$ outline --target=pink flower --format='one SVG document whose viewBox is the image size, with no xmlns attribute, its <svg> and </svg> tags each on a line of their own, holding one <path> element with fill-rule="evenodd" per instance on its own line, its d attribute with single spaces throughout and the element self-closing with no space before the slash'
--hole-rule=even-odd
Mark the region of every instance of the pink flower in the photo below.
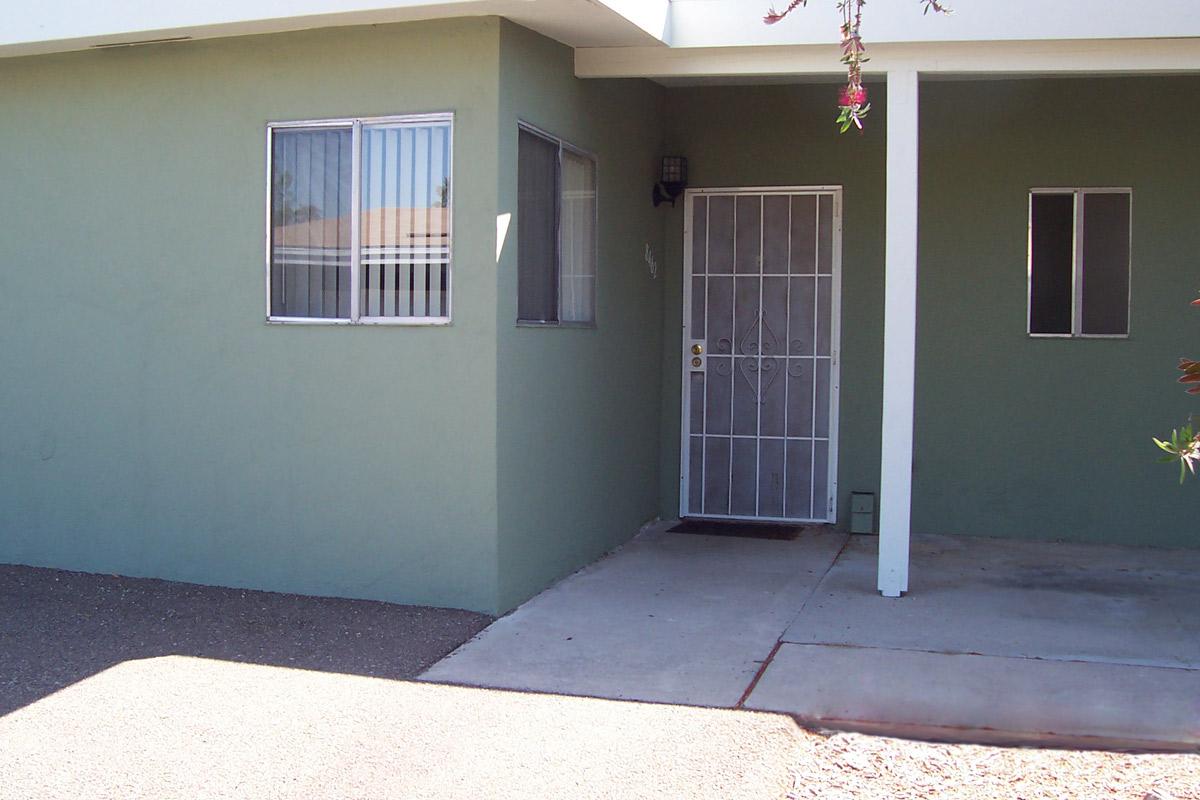
<svg viewBox="0 0 1200 800">
<path fill-rule="evenodd" d="M 843 107 L 860 107 L 866 104 L 867 98 L 867 92 L 865 88 L 861 86 L 857 88 L 843 87 L 840 92 L 839 97 L 839 105 Z"/>
</svg>

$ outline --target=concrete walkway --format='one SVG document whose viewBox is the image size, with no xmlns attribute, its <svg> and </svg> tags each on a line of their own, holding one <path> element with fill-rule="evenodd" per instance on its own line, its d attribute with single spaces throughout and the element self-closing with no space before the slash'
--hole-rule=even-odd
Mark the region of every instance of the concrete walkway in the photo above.
<svg viewBox="0 0 1200 800">
<path fill-rule="evenodd" d="M 912 593 L 896 601 L 874 592 L 875 539 L 813 529 L 794 543 L 665 533 L 663 525 L 533 599 L 426 672 L 422 680 L 566 694 L 787 712 L 810 724 L 981 742 L 1061 743 L 1177 749 L 1200 748 L 1200 552 L 914 536 Z"/>
<path fill-rule="evenodd" d="M 662 533 L 661 526 L 532 599 L 511 614 L 496 621 L 487 631 L 421 676 L 432 681 L 612 698 L 721 707 L 737 705 L 784 631 L 811 596 L 848 539 L 845 534 L 818 532 L 792 542 Z"/>
</svg>

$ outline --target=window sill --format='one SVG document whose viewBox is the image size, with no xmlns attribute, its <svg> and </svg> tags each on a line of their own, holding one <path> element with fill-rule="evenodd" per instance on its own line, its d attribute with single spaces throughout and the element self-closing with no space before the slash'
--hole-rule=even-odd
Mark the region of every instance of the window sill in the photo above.
<svg viewBox="0 0 1200 800">
<path fill-rule="evenodd" d="M 1026 338 L 1033 339 L 1087 340 L 1089 339 L 1102 340 L 1127 340 L 1131 338 L 1129 334 L 1074 334 L 1066 333 L 1062 334 L 1046 333 L 1028 333 Z"/>
<path fill-rule="evenodd" d="M 515 324 L 517 328 L 568 329 L 596 330 L 597 326 L 595 322 L 572 322 L 517 320 Z"/>
<path fill-rule="evenodd" d="M 266 321 L 268 325 L 294 326 L 355 326 L 430 327 L 446 327 L 452 325 L 452 319 L 441 317 L 385 318 L 362 318 L 355 320 L 338 318 L 267 317 Z"/>
</svg>

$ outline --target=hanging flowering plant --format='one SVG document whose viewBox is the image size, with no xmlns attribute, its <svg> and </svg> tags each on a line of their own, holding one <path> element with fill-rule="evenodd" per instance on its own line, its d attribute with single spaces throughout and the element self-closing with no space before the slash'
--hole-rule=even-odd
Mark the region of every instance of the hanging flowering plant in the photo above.
<svg viewBox="0 0 1200 800">
<path fill-rule="evenodd" d="M 860 33 L 863 7 L 866 0 L 837 0 L 837 6 L 842 15 L 842 22 L 840 27 L 842 56 L 841 60 L 847 70 L 847 82 L 839 94 L 839 115 L 836 122 L 843 134 L 853 126 L 860 130 L 863 128 L 863 119 L 870 110 L 867 91 L 862 82 L 862 65 L 868 60 Z M 772 7 L 764 18 L 764 22 L 769 25 L 777 23 L 798 7 L 806 6 L 809 0 L 792 0 L 782 12 L 778 12 Z M 931 11 L 948 15 L 951 11 L 941 0 L 920 0 L 926 14 Z"/>
<path fill-rule="evenodd" d="M 1159 459 L 1164 462 L 1178 462 L 1180 466 L 1180 483 L 1184 481 L 1189 473 L 1195 476 L 1200 465 L 1200 434 L 1190 422 L 1181 428 L 1173 430 L 1168 440 L 1154 439 L 1155 444 L 1167 454 Z M 1200 395 L 1200 361 L 1184 358 L 1179 361 L 1178 369 L 1183 373 L 1178 379 L 1179 383 L 1187 385 L 1187 394 Z M 1200 309 L 1200 298 L 1192 301 L 1191 305 Z"/>
</svg>

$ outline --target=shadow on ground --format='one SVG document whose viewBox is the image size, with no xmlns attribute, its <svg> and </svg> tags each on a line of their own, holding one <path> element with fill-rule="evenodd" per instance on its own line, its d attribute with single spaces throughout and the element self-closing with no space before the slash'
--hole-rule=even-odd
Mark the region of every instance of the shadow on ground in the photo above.
<svg viewBox="0 0 1200 800">
<path fill-rule="evenodd" d="M 212 587 L 150 579 L 139 579 L 0 564 L 0 717 L 121 662 L 167 655 L 185 655 L 230 661 L 395 679 L 413 678 L 491 622 L 491 617 L 466 611 Z"/>
<path fill-rule="evenodd" d="M 804 730 L 787 714 L 579 697 L 544 691 L 510 691 L 407 680 L 486 624 L 489 618 L 468 612 L 316 598 L 0 565 L 0 799 L 218 797 L 225 798 L 403 797 L 407 800 L 593 798 L 597 800 L 774 799 L 797 797 L 1023 797 L 1040 800 L 1159 796 L 1193 800 L 1197 755 L 1138 755 L 923 744 L 854 734 L 822 735 Z"/>
</svg>

